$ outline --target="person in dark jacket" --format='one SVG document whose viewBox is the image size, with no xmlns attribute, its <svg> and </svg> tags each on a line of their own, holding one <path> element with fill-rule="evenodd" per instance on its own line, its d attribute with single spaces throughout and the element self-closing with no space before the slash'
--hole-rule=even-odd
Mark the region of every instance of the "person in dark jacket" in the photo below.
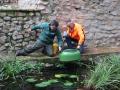
<svg viewBox="0 0 120 90">
<path fill-rule="evenodd" d="M 38 37 L 38 38 L 34 44 L 32 46 L 24 48 L 25 49 L 19 50 L 16 52 L 16 56 L 25 56 L 43 47 L 45 48 L 45 52 L 46 52 L 48 56 L 52 56 L 53 55 L 52 51 L 52 47 L 55 36 L 57 36 L 58 43 L 59 47 L 59 51 L 61 51 L 63 42 L 62 39 L 61 33 L 59 27 L 58 28 L 59 24 L 58 21 L 54 20 L 51 20 L 49 24 L 49 22 L 43 22 L 39 24 L 32 27 L 29 31 L 32 31 L 41 30 L 41 32 Z"/>
</svg>

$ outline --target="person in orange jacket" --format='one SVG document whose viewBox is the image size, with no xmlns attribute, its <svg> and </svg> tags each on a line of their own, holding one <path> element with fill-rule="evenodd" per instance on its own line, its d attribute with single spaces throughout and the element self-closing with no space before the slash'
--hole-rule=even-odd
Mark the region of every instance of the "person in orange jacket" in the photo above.
<svg viewBox="0 0 120 90">
<path fill-rule="evenodd" d="M 67 44 L 68 48 L 75 48 L 79 49 L 82 54 L 84 51 L 84 47 L 85 35 L 83 26 L 77 23 L 75 23 L 70 20 L 69 20 L 66 22 L 67 24 L 66 30 L 67 28 L 66 32 L 63 33 L 64 38 L 65 36 L 65 41 Z"/>
</svg>

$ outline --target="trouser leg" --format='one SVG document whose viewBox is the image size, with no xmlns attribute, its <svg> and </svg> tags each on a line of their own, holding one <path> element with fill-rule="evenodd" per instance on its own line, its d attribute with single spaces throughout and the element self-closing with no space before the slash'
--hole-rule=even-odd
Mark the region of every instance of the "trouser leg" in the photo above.
<svg viewBox="0 0 120 90">
<path fill-rule="evenodd" d="M 77 41 L 72 40 L 69 36 L 66 36 L 65 39 L 66 42 L 68 47 L 71 48 L 75 48 L 76 46 Z"/>
<path fill-rule="evenodd" d="M 46 45 L 45 48 L 46 52 L 48 56 L 53 56 L 53 46 L 51 45 Z"/>
<path fill-rule="evenodd" d="M 24 56 L 29 54 L 43 47 L 45 45 L 43 43 L 38 40 L 31 46 L 29 46 L 21 50 L 19 50 L 16 52 L 16 56 Z"/>
<path fill-rule="evenodd" d="M 74 40 L 68 36 L 67 37 L 66 35 L 65 40 L 69 48 L 76 48 L 78 42 Z M 79 49 L 80 53 L 84 53 L 84 45 L 82 44 Z"/>
</svg>

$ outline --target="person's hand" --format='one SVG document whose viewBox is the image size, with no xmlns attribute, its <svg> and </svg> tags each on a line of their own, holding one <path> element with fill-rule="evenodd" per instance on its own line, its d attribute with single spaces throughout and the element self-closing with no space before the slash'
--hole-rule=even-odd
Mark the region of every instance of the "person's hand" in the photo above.
<svg viewBox="0 0 120 90">
<path fill-rule="evenodd" d="M 78 45 L 77 48 L 78 50 L 80 47 L 80 45 Z"/>
<path fill-rule="evenodd" d="M 64 31 L 63 33 L 63 37 L 67 36 L 67 31 Z"/>
<path fill-rule="evenodd" d="M 61 49 L 63 48 L 59 47 L 59 51 L 63 50 Z"/>
</svg>

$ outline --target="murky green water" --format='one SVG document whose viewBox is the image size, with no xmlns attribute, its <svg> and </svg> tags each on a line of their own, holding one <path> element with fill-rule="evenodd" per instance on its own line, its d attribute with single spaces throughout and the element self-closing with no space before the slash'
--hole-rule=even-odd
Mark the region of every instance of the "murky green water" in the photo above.
<svg viewBox="0 0 120 90">
<path fill-rule="evenodd" d="M 57 66 L 52 65 L 54 66 L 47 67 L 43 69 L 42 69 L 41 73 L 42 72 L 41 74 L 37 75 L 37 72 L 35 72 L 31 74 L 25 75 L 20 75 L 22 76 L 15 79 L 17 80 L 10 79 L 12 80 L 7 80 L 0 83 L 0 90 L 37 90 L 35 87 L 35 85 L 28 84 L 25 80 L 29 77 L 37 78 L 39 81 L 37 82 L 42 82 L 40 81 L 42 78 L 43 82 L 45 80 L 54 79 L 55 74 L 59 74 L 60 73 L 65 74 L 76 75 L 80 76 L 79 77 L 79 80 L 77 81 L 74 81 L 77 82 L 77 85 L 79 85 L 80 81 L 79 82 L 80 79 L 82 81 L 84 78 L 84 74 L 87 74 L 85 73 L 86 71 L 84 70 L 88 70 L 86 68 L 86 66 L 82 65 L 84 66 L 79 66 L 78 64 L 72 63 L 67 63 L 69 64 L 65 64 L 64 66 L 59 65 Z M 53 85 L 52 85 L 45 90 L 63 90 L 63 87 L 59 86 L 61 85 L 55 84 Z M 64 79 L 65 81 L 69 81 L 73 82 L 73 81 L 72 81 L 68 79 L 65 80 L 65 77 Z"/>
</svg>

